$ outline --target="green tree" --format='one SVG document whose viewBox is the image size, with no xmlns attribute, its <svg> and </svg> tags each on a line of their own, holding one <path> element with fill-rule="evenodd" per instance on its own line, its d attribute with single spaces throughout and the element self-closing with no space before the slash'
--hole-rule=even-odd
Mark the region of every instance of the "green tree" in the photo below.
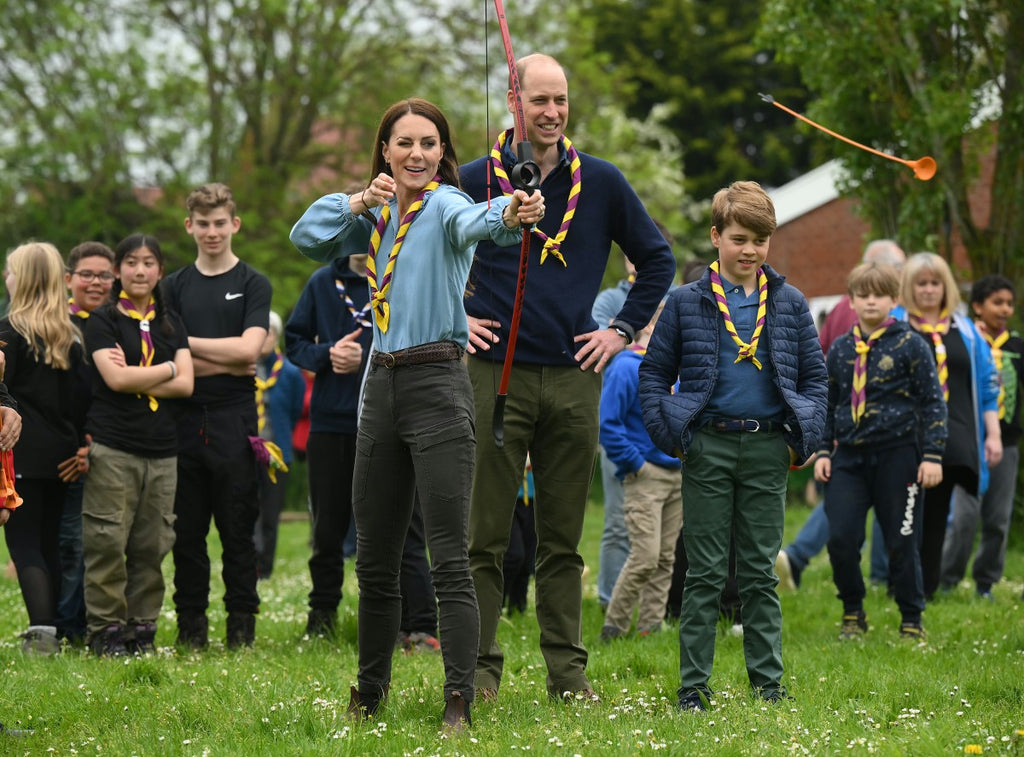
<svg viewBox="0 0 1024 757">
<path fill-rule="evenodd" d="M 753 38 L 758 27 L 761 4 L 737 0 L 712 3 L 705 0 L 589 0 L 586 11 L 593 44 L 579 48 L 579 56 L 589 55 L 591 47 L 602 55 L 606 72 L 611 72 L 622 84 L 617 93 L 630 116 L 642 119 L 656 104 L 671 104 L 673 114 L 667 122 L 685 150 L 686 188 L 695 199 L 707 199 L 719 188 L 739 179 L 752 178 L 766 185 L 780 185 L 806 171 L 812 158 L 806 137 L 790 127 L 789 119 L 759 100 L 756 93 L 764 91 L 802 107 L 803 93 L 797 68 L 773 59 L 770 42 L 755 45 Z"/>
<path fill-rule="evenodd" d="M 953 231 L 965 242 L 975 274 L 1000 271 L 1016 277 L 1022 271 L 1021 231 L 1024 215 L 1024 94 L 1021 83 L 1024 63 L 1024 6 L 1014 0 L 911 0 L 895 4 L 880 4 L 871 0 L 768 0 L 759 40 L 775 45 L 780 57 L 797 65 L 816 97 L 809 109 L 810 116 L 838 132 L 890 154 L 914 158 L 928 154 L 938 162 L 938 173 L 931 182 L 915 181 L 907 169 L 837 142 L 830 143 L 832 153 L 841 157 L 849 176 L 846 190 L 860 199 L 876 234 L 897 237 L 908 249 L 939 248 L 946 250 Z M 981 154 L 991 151 L 995 154 L 995 174 L 991 189 L 991 217 L 986 227 L 970 215 L 968 198 L 978 175 Z"/>
</svg>

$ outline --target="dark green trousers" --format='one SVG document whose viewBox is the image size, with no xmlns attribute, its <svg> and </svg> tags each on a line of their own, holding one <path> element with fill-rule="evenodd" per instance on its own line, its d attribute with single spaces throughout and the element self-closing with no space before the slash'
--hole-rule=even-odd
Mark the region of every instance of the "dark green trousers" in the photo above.
<svg viewBox="0 0 1024 757">
<path fill-rule="evenodd" d="M 781 689 L 783 669 L 781 655 L 782 620 L 774 564 L 782 543 L 789 460 L 789 450 L 780 432 L 718 432 L 706 428 L 697 431 L 687 455 L 683 480 L 683 534 L 689 565 L 685 581 L 680 624 L 680 697 L 699 692 L 709 696 L 720 596 L 728 574 L 730 533 L 735 534 L 737 581 L 741 600 L 744 631 L 743 643 L 749 682 L 756 692 L 765 695 Z"/>
<path fill-rule="evenodd" d="M 477 688 L 499 688 L 504 659 L 496 638 L 503 597 L 503 559 L 508 543 L 519 486 L 522 482 L 527 451 L 531 457 L 535 486 L 535 518 L 538 541 L 536 553 L 536 608 L 540 634 L 540 646 L 548 669 L 547 688 L 551 695 L 590 687 L 586 674 L 587 653 L 581 642 L 582 558 L 578 550 L 597 448 L 601 376 L 572 366 L 562 367 L 521 365 L 513 366 L 504 418 L 505 446 L 499 450 L 492 436 L 492 416 L 500 365 L 469 357 L 469 374 L 473 386 L 477 425 L 476 463 L 470 515 L 469 557 L 480 610 L 480 645 L 475 678 Z"/>
</svg>

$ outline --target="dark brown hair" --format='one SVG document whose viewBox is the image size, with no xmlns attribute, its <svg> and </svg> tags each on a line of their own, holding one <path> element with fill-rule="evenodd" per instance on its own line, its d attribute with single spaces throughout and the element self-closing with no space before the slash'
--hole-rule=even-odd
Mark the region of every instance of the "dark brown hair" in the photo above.
<svg viewBox="0 0 1024 757">
<path fill-rule="evenodd" d="M 458 162 L 448 123 L 443 113 L 438 107 L 426 100 L 419 98 L 410 98 L 398 102 L 389 107 L 383 116 L 377 131 L 372 159 L 370 181 L 381 173 L 393 175 L 390 167 L 384 160 L 382 149 L 390 140 L 395 123 L 404 116 L 409 114 L 421 116 L 431 121 L 438 130 L 440 141 L 444 148 L 438 169 L 442 182 L 460 188 L 459 179 Z"/>
</svg>

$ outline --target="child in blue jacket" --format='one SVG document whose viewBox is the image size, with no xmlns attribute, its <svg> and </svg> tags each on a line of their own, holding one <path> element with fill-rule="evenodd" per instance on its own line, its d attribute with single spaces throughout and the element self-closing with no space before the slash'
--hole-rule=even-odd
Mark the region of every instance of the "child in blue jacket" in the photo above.
<svg viewBox="0 0 1024 757">
<path fill-rule="evenodd" d="M 714 195 L 711 238 L 720 255 L 700 280 L 672 291 L 639 371 L 641 401 L 645 426 L 659 449 L 683 459 L 684 542 L 689 561 L 680 620 L 680 707 L 685 710 L 704 711 L 712 695 L 709 683 L 713 663 L 719 598 L 727 577 L 730 533 L 735 536 L 738 581 L 743 609 L 744 647 L 748 677 L 755 694 L 770 703 L 786 699 L 781 654 L 781 612 L 773 566 L 782 541 L 789 466 L 807 461 L 821 442 L 827 398 L 826 372 L 815 326 L 804 297 L 765 263 L 776 222 L 773 203 L 756 182 L 736 182 Z M 670 392 L 678 377 L 679 392 Z"/>
<path fill-rule="evenodd" d="M 638 392 L 638 370 L 655 321 L 637 333 L 637 342 L 615 356 L 605 372 L 600 403 L 600 442 L 616 469 L 616 475 L 624 484 L 624 518 L 629 537 L 629 554 L 615 584 L 606 613 L 601 638 L 605 641 L 625 635 L 629 631 L 634 611 L 639 606 L 637 630 L 642 637 L 660 629 L 665 612 L 675 558 L 675 547 L 682 522 L 681 463 L 679 459 L 657 449 L 644 426 Z"/>
</svg>

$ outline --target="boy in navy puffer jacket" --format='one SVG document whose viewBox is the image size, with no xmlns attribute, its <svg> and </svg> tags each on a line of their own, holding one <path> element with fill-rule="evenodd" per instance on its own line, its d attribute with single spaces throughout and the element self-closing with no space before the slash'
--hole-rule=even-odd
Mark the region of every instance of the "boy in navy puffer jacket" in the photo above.
<svg viewBox="0 0 1024 757">
<path fill-rule="evenodd" d="M 826 371 L 817 335 L 805 298 L 765 263 L 776 222 L 773 203 L 756 182 L 736 182 L 714 195 L 711 238 L 720 255 L 700 280 L 671 292 L 640 369 L 640 395 L 646 429 L 660 449 L 683 460 L 684 539 L 689 562 L 680 621 L 680 707 L 685 710 L 705 710 L 712 694 L 709 683 L 713 663 L 719 598 L 727 576 L 730 533 L 735 534 L 737 575 L 743 609 L 744 647 L 749 681 L 756 695 L 771 703 L 786 699 L 781 656 L 781 608 L 775 589 L 774 563 L 782 542 L 788 469 L 809 459 L 821 442 L 827 399 Z M 679 392 L 670 393 L 678 377 Z"/>
</svg>

